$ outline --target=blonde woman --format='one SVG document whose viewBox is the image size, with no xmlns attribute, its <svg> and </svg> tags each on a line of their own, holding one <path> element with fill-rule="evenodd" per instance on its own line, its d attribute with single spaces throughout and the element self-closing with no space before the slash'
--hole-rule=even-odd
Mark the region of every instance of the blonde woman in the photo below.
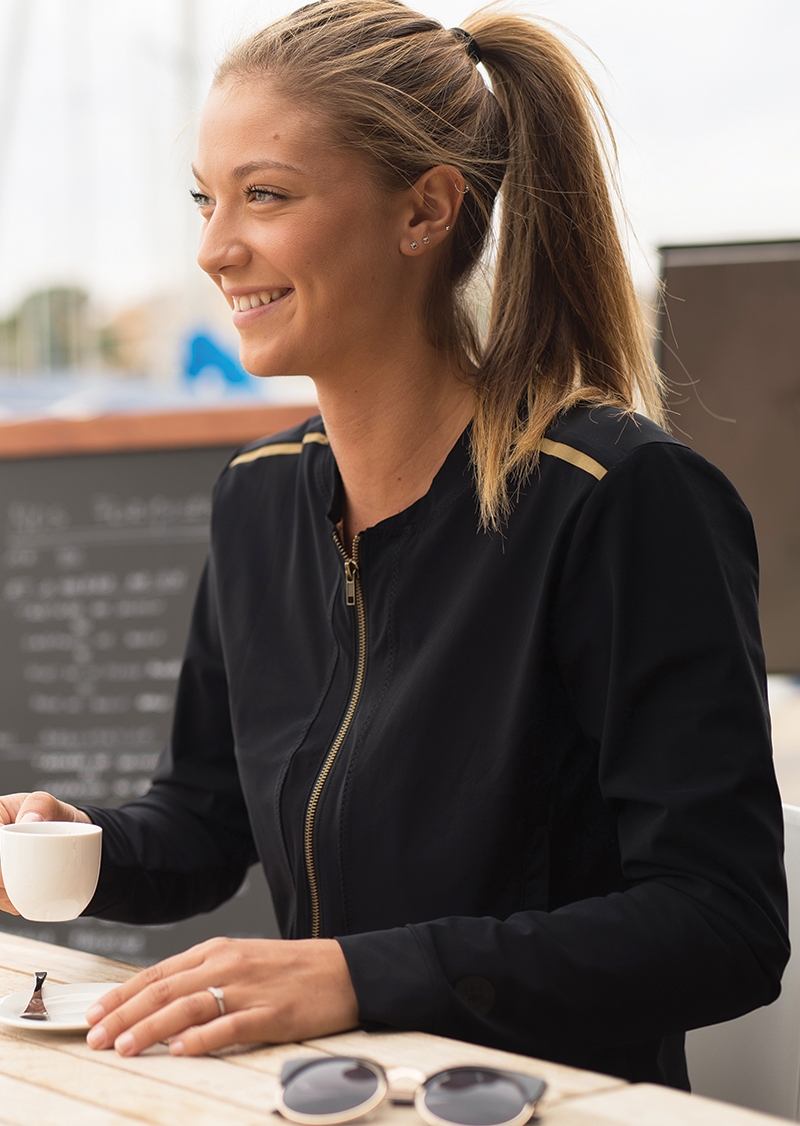
<svg viewBox="0 0 800 1126">
<path fill-rule="evenodd" d="M 203 230 L 198 259 L 229 303 L 246 369 L 264 377 L 304 372 L 315 379 L 322 417 L 240 451 L 216 485 L 211 551 L 191 626 L 171 737 L 147 796 L 118 810 L 76 810 L 41 794 L 4 799 L 4 818 L 89 818 L 105 827 L 102 879 L 90 912 L 105 918 L 155 924 L 210 909 L 234 892 L 252 862 L 265 865 L 284 939 L 276 941 L 214 940 L 143 972 L 90 1012 L 89 1044 L 131 1055 L 170 1036 L 173 1055 L 203 1053 L 233 1042 L 298 1040 L 360 1026 L 424 1030 L 625 1076 L 686 1086 L 682 1032 L 773 1000 L 787 954 L 780 807 L 772 769 L 756 600 L 756 558 L 751 524 L 738 496 L 718 472 L 664 431 L 659 384 L 615 225 L 597 131 L 602 118 L 590 80 L 557 37 L 531 21 L 486 10 L 452 31 L 392 0 L 324 0 L 288 16 L 235 49 L 220 67 L 203 114 L 195 171 Z M 481 338 L 468 305 L 467 285 L 485 266 L 495 214 L 499 231 L 488 329 Z"/>
</svg>

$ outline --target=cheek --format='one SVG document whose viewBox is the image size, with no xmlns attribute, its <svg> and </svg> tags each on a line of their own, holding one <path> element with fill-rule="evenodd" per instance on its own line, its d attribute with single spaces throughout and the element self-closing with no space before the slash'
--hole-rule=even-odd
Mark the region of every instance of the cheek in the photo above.
<svg viewBox="0 0 800 1126">
<path fill-rule="evenodd" d="M 343 234 L 324 246 L 318 245 L 298 248 L 297 260 L 299 264 L 298 277 L 301 287 L 301 297 L 305 297 L 315 317 L 342 316 L 343 309 L 347 313 L 356 313 L 375 300 L 375 283 L 378 276 L 373 259 L 358 252 Z"/>
<path fill-rule="evenodd" d="M 265 255 L 295 287 L 299 295 L 307 298 L 328 294 L 342 283 L 348 271 L 348 256 L 341 232 L 333 230 L 329 232 L 308 227 L 296 229 L 274 241 L 269 252 Z"/>
</svg>

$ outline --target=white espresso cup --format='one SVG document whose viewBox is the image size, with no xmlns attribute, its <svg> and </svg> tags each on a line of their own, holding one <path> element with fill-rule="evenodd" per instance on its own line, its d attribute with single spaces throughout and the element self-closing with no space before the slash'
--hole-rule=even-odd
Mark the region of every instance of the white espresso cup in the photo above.
<svg viewBox="0 0 800 1126">
<path fill-rule="evenodd" d="M 101 862 L 102 830 L 100 826 L 71 822 L 27 822 L 0 827 L 0 864 L 6 894 L 17 911 L 27 920 L 53 922 L 77 918 L 90 902 L 98 882 Z"/>
</svg>

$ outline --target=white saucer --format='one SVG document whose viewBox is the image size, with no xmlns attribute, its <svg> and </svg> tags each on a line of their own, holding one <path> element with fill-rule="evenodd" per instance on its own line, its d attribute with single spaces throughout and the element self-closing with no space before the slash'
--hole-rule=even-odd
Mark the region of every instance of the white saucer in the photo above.
<svg viewBox="0 0 800 1126">
<path fill-rule="evenodd" d="M 7 995 L 0 1002 L 0 1025 L 8 1027 L 45 1032 L 86 1031 L 89 1026 L 85 1016 L 88 1009 L 103 995 L 115 987 L 119 983 L 107 982 L 96 982 L 65 985 L 45 983 L 42 994 L 50 1019 L 45 1021 L 23 1019 L 20 1015 L 30 1000 L 32 989 Z"/>
</svg>

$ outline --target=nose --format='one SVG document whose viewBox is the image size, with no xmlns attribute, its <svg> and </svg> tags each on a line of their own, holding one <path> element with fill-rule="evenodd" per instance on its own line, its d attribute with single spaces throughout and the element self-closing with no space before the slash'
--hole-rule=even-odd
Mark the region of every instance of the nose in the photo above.
<svg viewBox="0 0 800 1126">
<path fill-rule="evenodd" d="M 221 208 L 217 207 L 204 226 L 201 233 L 197 259 L 199 266 L 209 275 L 218 275 L 224 272 L 226 268 L 245 265 L 249 261 L 250 251 L 236 226 Z"/>
</svg>

